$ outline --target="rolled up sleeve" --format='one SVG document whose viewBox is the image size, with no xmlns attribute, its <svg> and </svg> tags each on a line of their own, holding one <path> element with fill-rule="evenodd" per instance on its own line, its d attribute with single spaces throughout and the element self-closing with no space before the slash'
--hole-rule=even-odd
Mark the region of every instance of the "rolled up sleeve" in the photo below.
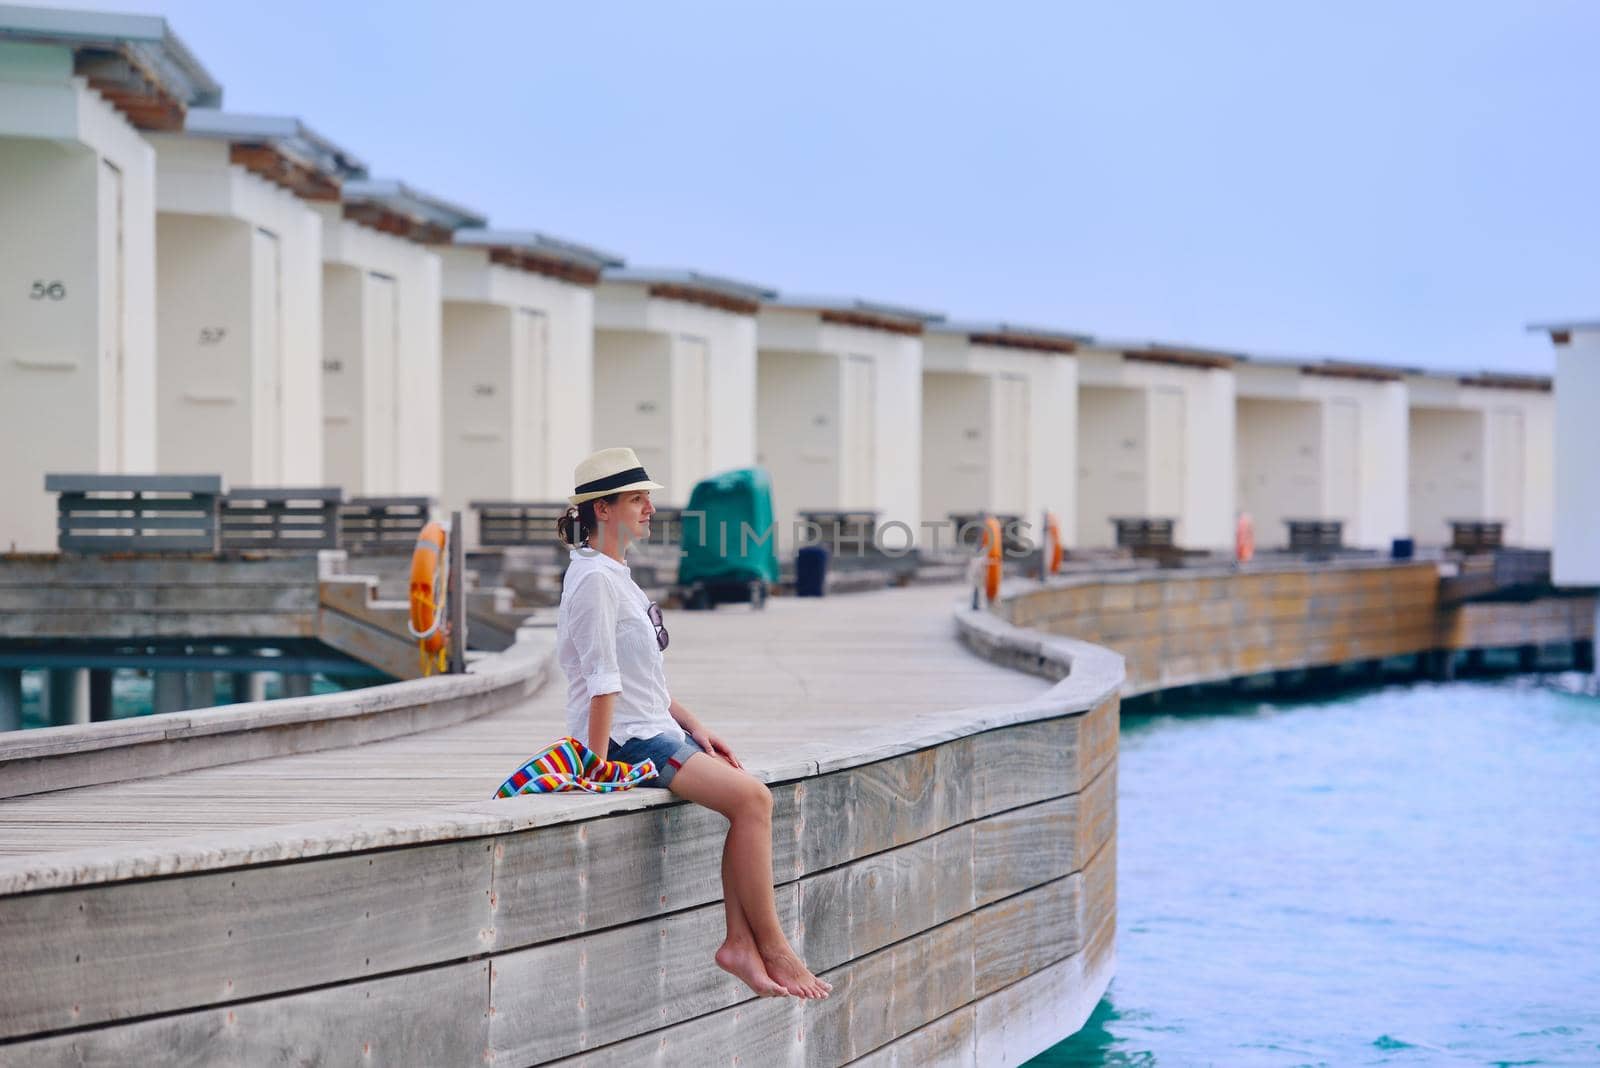
<svg viewBox="0 0 1600 1068">
<path fill-rule="evenodd" d="M 603 575 L 591 574 L 584 579 L 571 594 L 569 621 L 571 637 L 578 655 L 589 697 L 621 692 L 621 680 L 616 648 L 618 612 L 618 598 L 615 589 Z"/>
</svg>

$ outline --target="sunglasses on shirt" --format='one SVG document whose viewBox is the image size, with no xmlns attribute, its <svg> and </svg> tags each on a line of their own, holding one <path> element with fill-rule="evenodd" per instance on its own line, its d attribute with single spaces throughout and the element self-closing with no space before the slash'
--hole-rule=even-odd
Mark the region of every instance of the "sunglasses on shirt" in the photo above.
<svg viewBox="0 0 1600 1068">
<path fill-rule="evenodd" d="M 665 651 L 669 643 L 669 634 L 663 623 L 663 615 L 657 603 L 652 601 L 648 606 L 647 613 L 649 619 L 655 629 L 659 650 Z"/>
</svg>

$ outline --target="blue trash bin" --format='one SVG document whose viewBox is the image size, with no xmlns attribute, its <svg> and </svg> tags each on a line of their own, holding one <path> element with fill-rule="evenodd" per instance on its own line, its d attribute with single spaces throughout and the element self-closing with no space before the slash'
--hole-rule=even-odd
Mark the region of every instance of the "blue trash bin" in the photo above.
<svg viewBox="0 0 1600 1068">
<path fill-rule="evenodd" d="M 1396 560 L 1408 560 L 1414 558 L 1414 540 L 1408 537 L 1392 539 L 1392 558 Z"/>
<path fill-rule="evenodd" d="M 822 545 L 807 545 L 799 548 L 796 553 L 796 595 L 800 597 L 822 597 L 825 593 L 825 584 L 829 555 L 828 549 Z"/>
</svg>

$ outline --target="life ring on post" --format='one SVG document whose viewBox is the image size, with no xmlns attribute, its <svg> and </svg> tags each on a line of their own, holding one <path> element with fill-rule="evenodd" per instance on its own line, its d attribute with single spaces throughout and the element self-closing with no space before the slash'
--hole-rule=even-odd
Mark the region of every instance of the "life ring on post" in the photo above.
<svg viewBox="0 0 1600 1068">
<path fill-rule="evenodd" d="M 429 521 L 420 532 L 413 553 L 410 572 L 408 633 L 419 643 L 419 662 L 423 676 L 445 672 L 447 668 L 446 651 L 449 628 L 447 624 L 448 558 L 448 532 L 443 524 Z"/>
<path fill-rule="evenodd" d="M 1002 532 L 999 520 L 993 517 L 986 517 L 984 521 L 984 536 L 982 552 L 986 557 L 985 566 L 985 590 L 988 601 L 992 602 L 997 599 L 1000 589 L 1002 573 Z"/>
<path fill-rule="evenodd" d="M 1046 569 L 1049 574 L 1055 574 L 1059 573 L 1063 560 L 1063 548 L 1058 520 L 1054 513 L 1046 511 L 1045 516 L 1045 530 L 1047 541 L 1045 559 Z"/>
<path fill-rule="evenodd" d="M 1248 513 L 1241 512 L 1238 517 L 1236 528 L 1236 559 L 1238 563 L 1249 562 L 1253 557 L 1255 545 L 1254 540 L 1253 521 Z"/>
</svg>

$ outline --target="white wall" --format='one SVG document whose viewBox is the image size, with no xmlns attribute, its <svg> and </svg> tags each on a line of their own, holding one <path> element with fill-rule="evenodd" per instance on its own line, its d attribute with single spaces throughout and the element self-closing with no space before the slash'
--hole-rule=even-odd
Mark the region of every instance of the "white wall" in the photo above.
<svg viewBox="0 0 1600 1068">
<path fill-rule="evenodd" d="M 952 513 L 973 513 L 990 510 L 995 425 L 989 375 L 967 373 L 924 372 L 923 381 L 923 438 L 922 445 L 923 521 L 932 524 L 946 523 Z M 951 544 L 948 536 L 941 539 L 941 544 Z"/>
<path fill-rule="evenodd" d="M 669 335 L 624 331 L 597 331 L 594 344 L 594 383 L 593 428 L 601 447 L 633 447 L 646 471 L 665 488 L 654 495 L 660 502 L 683 505 L 689 496 L 670 464 L 673 440 L 673 338 Z"/>
<path fill-rule="evenodd" d="M 822 321 L 817 313 L 794 309 L 764 308 L 758 318 L 759 451 L 773 476 L 775 498 L 793 502 L 781 506 L 791 518 L 795 508 L 870 507 L 879 511 L 879 524 L 900 523 L 915 533 L 921 521 L 922 337 Z M 833 481 L 830 500 L 805 499 L 827 488 L 822 480 L 801 474 L 817 462 L 798 459 L 795 445 L 776 427 L 769 430 L 767 416 L 796 401 L 778 390 L 806 387 L 812 400 L 827 400 L 825 388 L 806 382 L 806 372 L 794 375 L 793 355 L 810 354 L 826 357 L 835 363 L 831 372 L 818 368 L 817 374 L 845 379 L 844 364 L 852 358 L 870 364 L 872 384 L 870 501 L 843 498 L 850 488 L 841 477 Z M 850 400 L 849 391 L 840 387 L 833 399 L 833 410 L 812 413 L 842 427 Z M 787 366 L 768 374 L 765 365 L 769 353 L 788 355 Z M 885 532 L 884 543 L 892 548 L 905 545 L 904 531 Z M 793 480 L 793 491 L 779 483 L 780 476 Z M 787 534 L 791 519 L 779 518 L 780 525 Z M 793 429 L 793 420 L 780 420 L 781 425 Z M 838 456 L 841 467 L 849 458 Z"/>
<path fill-rule="evenodd" d="M 577 413 L 575 396 L 590 396 L 593 357 L 593 292 L 590 288 L 490 262 L 482 249 L 441 248 L 444 307 L 442 324 L 444 500 L 447 507 L 462 507 L 474 499 L 553 500 L 570 495 L 574 467 L 590 451 L 591 417 L 587 404 Z"/>
<path fill-rule="evenodd" d="M 9 458 L 0 472 L 0 549 L 41 551 L 55 548 L 54 498 L 42 490 L 46 472 L 150 473 L 155 466 L 154 152 L 123 117 L 73 75 L 71 50 L 0 42 L 0 325 L 0 442 Z M 60 283 L 61 299 L 32 299 L 34 283 Z"/>
<path fill-rule="evenodd" d="M 1600 395 L 1600 330 L 1573 330 L 1569 343 L 1556 346 L 1555 401 L 1553 575 L 1556 585 L 1600 586 L 1600 522 L 1596 519 L 1600 495 Z"/>
<path fill-rule="evenodd" d="M 1233 371 L 1225 368 L 1201 368 L 1126 360 L 1118 353 L 1083 349 L 1076 356 L 1079 403 L 1079 538 L 1081 547 L 1113 545 L 1114 533 L 1107 515 L 1174 515 L 1176 543 L 1188 548 L 1230 549 L 1233 544 L 1235 514 L 1235 399 Z M 1088 389 L 1134 389 L 1142 394 L 1136 410 L 1119 401 L 1090 428 L 1083 426 L 1090 401 L 1083 390 Z M 1129 493 L 1128 478 L 1115 479 L 1102 464 L 1129 462 L 1136 451 L 1143 466 L 1137 500 L 1130 510 L 1122 503 Z M 1125 436 L 1137 440 L 1137 449 L 1112 449 L 1100 439 L 1119 440 Z M 1181 419 L 1181 432 L 1172 424 Z"/>
<path fill-rule="evenodd" d="M 1345 545 L 1388 549 L 1392 538 L 1408 534 L 1408 394 L 1405 383 L 1302 374 L 1298 367 L 1242 364 L 1235 367 L 1237 396 L 1256 400 L 1311 401 L 1322 406 L 1323 447 L 1321 517 L 1344 519 Z M 1339 407 L 1353 414 L 1350 436 L 1339 440 Z M 1341 472 L 1349 472 L 1354 488 L 1353 503 L 1340 491 Z M 1265 527 L 1257 518 L 1258 539 L 1265 536 Z"/>
<path fill-rule="evenodd" d="M 1080 386 L 1078 391 L 1077 442 L 1076 545 L 1083 548 L 1109 547 L 1115 544 L 1115 530 L 1110 521 L 1113 517 L 1146 515 L 1147 496 L 1147 406 L 1145 392 L 1139 388 Z"/>
<path fill-rule="evenodd" d="M 321 217 L 300 198 L 230 163 L 226 141 L 157 134 L 149 139 L 157 151 L 157 254 L 159 343 L 158 394 L 158 461 L 162 472 L 221 472 L 228 486 L 321 485 L 323 476 Z"/>
<path fill-rule="evenodd" d="M 1078 377 L 1077 362 L 1072 355 L 1026 351 L 971 342 L 961 334 L 931 333 L 924 338 L 924 390 L 929 389 L 931 377 L 957 371 L 993 383 L 996 378 L 1020 380 L 1023 400 L 1021 464 L 1013 463 L 1003 427 L 1008 423 L 1004 381 L 987 390 L 989 431 L 985 435 L 988 451 L 984 493 L 963 492 L 961 500 L 982 500 L 980 507 L 996 512 L 1021 515 L 1034 535 L 1044 510 L 1055 513 L 1067 544 L 1076 543 Z M 950 494 L 935 482 L 950 468 L 936 439 L 950 435 L 929 422 L 936 409 L 924 403 L 924 451 L 923 474 L 924 513 L 930 520 L 943 519 L 948 512 L 974 510 L 969 506 L 949 507 L 927 497 Z M 1022 471 L 1004 471 L 1008 467 L 1021 467 Z"/>
<path fill-rule="evenodd" d="M 1413 411 L 1454 412 L 1472 414 L 1478 428 L 1477 450 L 1482 494 L 1473 511 L 1451 517 L 1497 519 L 1506 522 L 1506 544 L 1544 549 L 1552 544 L 1555 506 L 1554 493 L 1555 399 L 1549 392 L 1463 384 L 1458 376 L 1415 376 L 1409 376 L 1406 385 Z M 1440 540 L 1429 524 L 1413 519 L 1413 533 L 1427 542 Z"/>
<path fill-rule="evenodd" d="M 780 545 L 793 546 L 793 526 L 799 509 L 838 507 L 840 495 L 840 377 L 837 359 L 829 355 L 762 349 L 758 365 L 757 460 L 771 475 L 775 522 L 779 525 Z"/>
<path fill-rule="evenodd" d="M 441 495 L 442 486 L 442 409 L 441 270 L 439 255 L 433 250 L 343 219 L 338 205 L 317 204 L 323 223 L 323 264 L 353 271 L 324 270 L 323 394 L 330 399 L 325 417 L 331 447 L 351 448 L 338 442 L 359 442 L 360 462 L 330 457 L 326 465 L 331 480 L 342 485 L 347 495 Z M 391 333 L 396 372 L 389 371 L 386 359 L 392 343 L 383 333 Z M 328 381 L 340 375 L 361 378 L 357 383 Z M 348 473 L 360 470 L 359 483 L 352 484 Z M 393 307 L 392 331 L 385 309 Z M 360 376 L 351 376 L 352 365 L 361 367 Z"/>
<path fill-rule="evenodd" d="M 1409 516 L 1411 536 L 1421 545 L 1446 545 L 1451 539 L 1449 520 L 1490 518 L 1486 500 L 1485 416 L 1481 410 L 1412 407 L 1410 413 L 1409 444 Z"/>
<path fill-rule="evenodd" d="M 686 504 L 695 483 L 715 472 L 751 466 L 756 462 L 756 322 L 753 316 L 682 301 L 650 297 L 646 284 L 602 282 L 595 297 L 596 359 L 599 363 L 602 339 L 605 352 L 615 354 L 630 348 L 649 359 L 669 359 L 672 370 L 670 394 L 661 398 L 667 411 L 667 436 L 661 476 L 645 461 L 654 479 L 668 487 L 658 495 L 675 504 Z M 634 431 L 629 414 L 600 396 L 598 385 L 595 398 L 596 434 L 625 445 Z M 614 424 L 599 420 L 601 410 L 613 413 Z M 670 339 L 665 351 L 659 347 L 659 338 Z"/>
<path fill-rule="evenodd" d="M 1264 548 L 1287 545 L 1286 518 L 1322 518 L 1324 514 L 1323 460 L 1324 442 L 1321 405 L 1315 402 L 1264 400 L 1240 397 L 1237 404 L 1238 507 L 1251 516 L 1257 544 Z"/>
</svg>

